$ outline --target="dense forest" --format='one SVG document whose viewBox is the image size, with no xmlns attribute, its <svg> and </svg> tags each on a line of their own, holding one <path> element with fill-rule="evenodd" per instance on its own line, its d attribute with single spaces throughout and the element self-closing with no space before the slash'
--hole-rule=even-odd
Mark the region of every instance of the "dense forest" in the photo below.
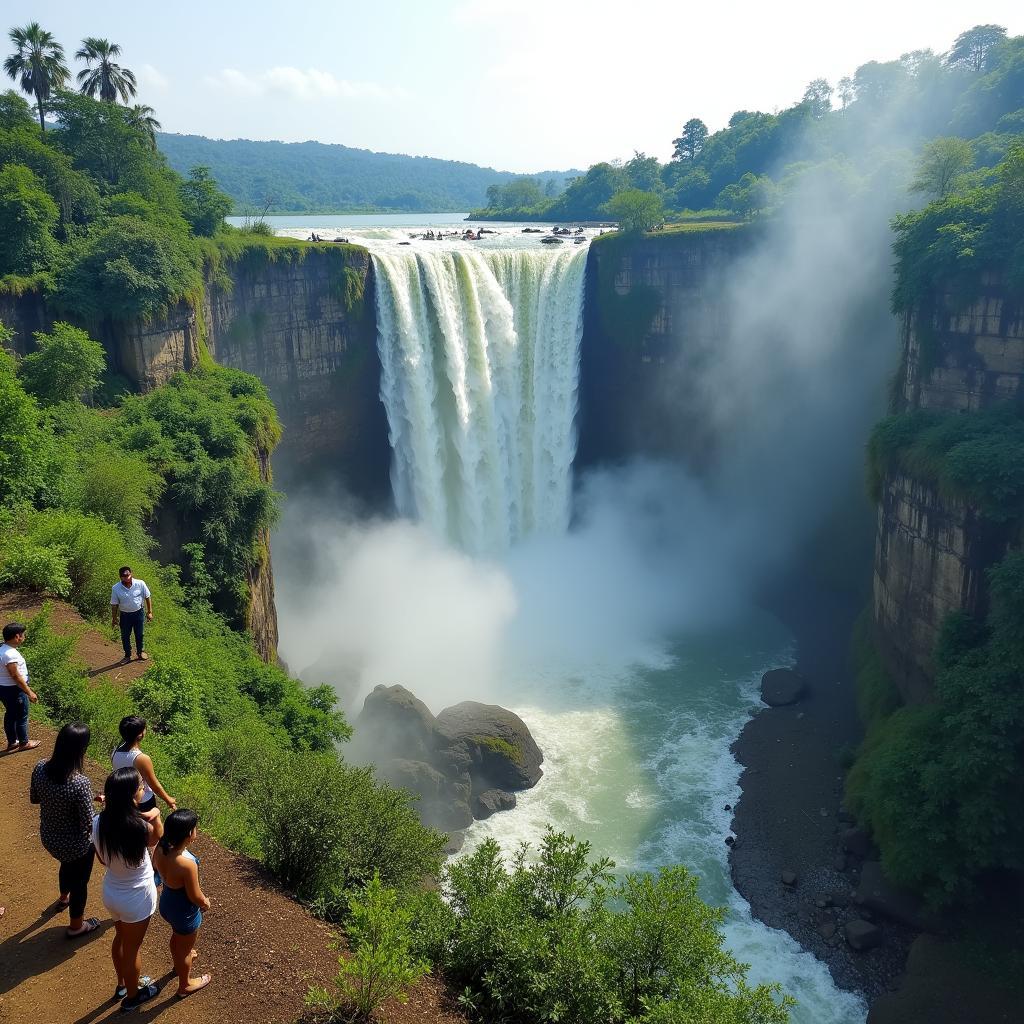
<svg viewBox="0 0 1024 1024">
<path fill-rule="evenodd" d="M 898 177 L 924 142 L 934 140 L 935 171 L 920 183 L 923 192 L 943 196 L 953 183 L 988 181 L 1016 135 L 1024 131 L 1024 37 L 1008 38 L 1000 26 L 981 25 L 959 35 L 946 55 L 924 50 L 908 52 L 895 61 L 866 63 L 835 86 L 821 78 L 810 83 L 799 101 L 781 112 L 735 111 L 725 129 L 712 133 L 697 116 L 687 119 L 673 143 L 673 158 L 665 164 L 638 151 L 628 162 L 597 162 L 556 197 L 545 196 L 543 182 L 529 176 L 489 188 L 487 206 L 473 212 L 476 218 L 561 221 L 638 220 L 643 226 L 695 216 L 753 219 L 782 204 L 803 184 L 814 177 L 852 194 L 871 185 L 879 176 Z"/>
<path fill-rule="evenodd" d="M 198 136 L 158 133 L 156 142 L 173 169 L 184 174 L 194 165 L 206 166 L 233 201 L 235 213 L 268 210 L 274 214 L 311 212 L 326 213 L 392 212 L 400 213 L 465 211 L 483 204 L 488 188 L 514 181 L 516 175 L 463 162 L 383 153 L 320 142 L 286 143 L 274 141 L 216 140 Z M 544 195 L 557 195 L 576 171 L 538 173 Z"/>
</svg>

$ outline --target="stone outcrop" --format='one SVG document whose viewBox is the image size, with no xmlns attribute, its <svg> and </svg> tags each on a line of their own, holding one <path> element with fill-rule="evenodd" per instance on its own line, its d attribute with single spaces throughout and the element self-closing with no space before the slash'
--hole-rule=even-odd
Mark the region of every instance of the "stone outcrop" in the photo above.
<svg viewBox="0 0 1024 1024">
<path fill-rule="evenodd" d="M 516 805 L 514 791 L 530 788 L 540 779 L 543 756 L 525 724 L 516 714 L 498 706 L 467 702 L 445 709 L 436 718 L 425 704 L 403 686 L 378 686 L 368 695 L 356 723 L 351 756 L 375 764 L 381 778 L 420 797 L 417 809 L 424 824 L 446 831 L 464 829 L 475 819 L 484 819 Z"/>
<path fill-rule="evenodd" d="M 988 608 L 984 573 L 1018 542 L 1014 525 L 989 522 L 967 503 L 940 493 L 931 483 L 893 472 L 885 479 L 878 512 L 873 585 L 873 613 L 877 646 L 889 673 L 906 702 L 929 700 L 934 673 L 933 652 L 943 622 L 952 611 L 983 617 Z M 938 294 L 905 318 L 903 362 L 896 404 L 900 410 L 919 408 L 964 412 L 982 409 L 999 401 L 1024 401 L 1024 297 L 1012 295 L 995 276 L 987 276 L 973 302 L 965 306 L 949 294 Z"/>
</svg>

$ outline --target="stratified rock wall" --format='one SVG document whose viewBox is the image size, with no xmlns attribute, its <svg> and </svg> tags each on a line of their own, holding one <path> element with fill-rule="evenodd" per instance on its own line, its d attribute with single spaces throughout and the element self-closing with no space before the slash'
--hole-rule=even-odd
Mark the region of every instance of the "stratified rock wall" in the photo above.
<svg viewBox="0 0 1024 1024">
<path fill-rule="evenodd" d="M 629 239 L 617 236 L 593 242 L 588 258 L 584 327 L 581 350 L 578 466 L 617 461 L 634 455 L 681 456 L 699 463 L 710 440 L 698 414 L 688 419 L 685 410 L 703 408 L 703 402 L 690 400 L 686 363 L 714 350 L 725 337 L 729 325 L 727 277 L 737 260 L 750 251 L 753 228 L 741 227 L 732 229 L 665 233 Z"/>
<path fill-rule="evenodd" d="M 934 648 L 943 622 L 952 611 L 983 617 L 987 609 L 985 570 L 999 561 L 1016 541 L 1014 527 L 989 522 L 968 504 L 941 494 L 933 485 L 899 473 L 886 478 L 879 508 L 873 584 L 873 605 L 877 644 L 890 674 L 907 702 L 927 701 L 932 691 Z M 901 386 L 896 405 L 903 409 L 923 408 L 964 412 L 978 410 L 1000 401 L 1024 402 L 1024 303 L 989 276 L 972 302 L 965 304 L 947 293 L 938 296 L 906 318 Z"/>
</svg>

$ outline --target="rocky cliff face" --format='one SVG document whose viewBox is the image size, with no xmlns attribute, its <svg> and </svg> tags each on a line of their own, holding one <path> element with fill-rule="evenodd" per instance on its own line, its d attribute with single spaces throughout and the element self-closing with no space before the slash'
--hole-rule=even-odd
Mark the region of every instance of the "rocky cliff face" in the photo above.
<svg viewBox="0 0 1024 1024">
<path fill-rule="evenodd" d="M 635 455 L 682 455 L 699 462 L 708 440 L 697 416 L 688 421 L 680 411 L 702 405 L 689 400 L 687 376 L 679 368 L 722 341 L 729 323 L 726 278 L 734 263 L 750 249 L 750 229 L 739 229 L 667 234 L 630 239 L 614 236 L 596 241 L 591 248 L 587 266 L 586 301 L 581 359 L 578 465 L 584 466 L 602 461 L 613 461 Z"/>
<path fill-rule="evenodd" d="M 112 367 L 143 391 L 162 384 L 175 372 L 198 366 L 205 346 L 215 361 L 253 373 L 265 383 L 282 421 L 283 439 L 274 457 L 276 478 L 301 482 L 321 466 L 329 467 L 353 493 L 370 502 L 382 503 L 389 497 L 390 450 L 386 417 L 378 395 L 380 370 L 376 346 L 372 268 L 367 251 L 354 246 L 306 250 L 303 259 L 268 259 L 259 252 L 226 267 L 230 288 L 208 283 L 205 302 L 197 311 L 183 302 L 158 319 L 148 323 L 85 325 L 102 337 Z M 247 620 L 257 649 L 267 661 L 276 656 L 277 626 L 269 535 L 261 546 L 267 555 L 249 579 L 251 603 Z M 41 296 L 28 293 L 18 297 L 0 296 L 0 321 L 15 330 L 14 349 L 21 354 L 31 350 L 33 332 L 50 329 L 54 319 Z M 175 558 L 188 526 L 175 522 L 172 509 L 157 524 L 158 543 L 165 557 Z M 262 472 L 269 479 L 269 460 L 263 459 Z"/>
<path fill-rule="evenodd" d="M 952 611 L 982 616 L 986 613 L 985 570 L 1002 558 L 1014 540 L 1013 528 L 986 521 L 971 505 L 942 496 L 934 487 L 901 474 L 892 474 L 885 482 L 879 508 L 873 584 L 873 603 L 877 642 L 888 670 L 906 701 L 928 700 L 934 669 L 932 657 L 941 624 Z M 904 357 L 896 403 L 902 409 L 924 408 L 957 411 L 977 410 L 999 401 L 1024 401 L 1024 304 L 1008 292 L 996 278 L 988 277 L 973 302 L 966 306 L 944 293 L 905 319 Z"/>
</svg>

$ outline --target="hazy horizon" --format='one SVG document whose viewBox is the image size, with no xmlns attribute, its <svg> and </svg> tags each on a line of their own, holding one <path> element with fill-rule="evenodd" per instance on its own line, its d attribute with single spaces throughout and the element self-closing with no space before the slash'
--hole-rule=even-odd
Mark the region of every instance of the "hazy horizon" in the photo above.
<svg viewBox="0 0 1024 1024">
<path fill-rule="evenodd" d="M 444 0 L 427 6 L 405 0 L 359 9 L 317 0 L 289 10 L 287 23 L 266 0 L 254 0 L 240 21 L 236 11 L 186 0 L 169 8 L 136 9 L 108 2 L 84 6 L 56 0 L 42 8 L 18 4 L 7 15 L 11 26 L 38 19 L 72 54 L 84 36 L 104 36 L 122 45 L 122 61 L 139 75 L 139 101 L 154 107 L 166 132 L 220 139 L 338 144 L 380 152 L 454 160 L 520 173 L 587 167 L 598 160 L 627 159 L 635 149 L 666 160 L 683 122 L 696 115 L 716 131 L 739 109 L 781 110 L 799 100 L 808 81 L 822 76 L 834 83 L 870 60 L 888 61 L 915 49 L 947 50 L 958 33 L 978 23 L 997 22 L 1014 34 L 1024 33 L 1024 7 L 1008 0 L 982 0 L 970 14 L 953 2 L 893 5 L 870 0 L 839 16 L 803 0 L 774 8 L 737 9 L 726 34 L 717 8 L 687 9 L 653 0 L 637 0 L 626 15 L 609 0 L 514 0 Z"/>
</svg>

